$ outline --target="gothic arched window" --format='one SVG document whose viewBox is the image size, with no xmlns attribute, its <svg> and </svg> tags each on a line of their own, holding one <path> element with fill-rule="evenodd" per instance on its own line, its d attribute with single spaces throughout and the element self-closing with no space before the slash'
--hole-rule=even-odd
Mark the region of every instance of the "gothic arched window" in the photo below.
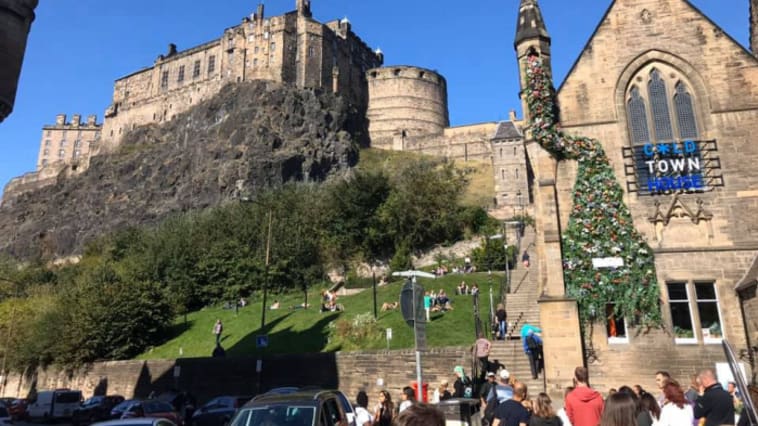
<svg viewBox="0 0 758 426">
<path fill-rule="evenodd" d="M 677 82 L 675 90 L 674 102 L 676 110 L 677 123 L 679 130 L 679 137 L 682 139 L 697 138 L 698 134 L 692 102 L 691 96 L 682 82 Z"/>
<path fill-rule="evenodd" d="M 665 193 L 678 188 L 682 181 L 696 174 L 699 180 L 705 176 L 701 170 L 684 170 L 677 166 L 682 163 L 672 161 L 683 156 L 694 160 L 698 168 L 702 161 L 699 146 L 686 141 L 697 141 L 701 135 L 696 114 L 697 99 L 693 95 L 685 77 L 678 70 L 665 64 L 655 63 L 642 67 L 632 79 L 626 93 L 625 104 L 629 136 L 634 153 L 634 159 L 637 178 L 637 190 L 641 193 Z M 698 187 L 680 187 L 686 190 L 703 190 L 707 183 L 698 181 Z M 682 151 L 688 146 L 694 146 L 695 150 L 683 154 Z M 662 182 L 669 186 L 662 187 Z"/>
</svg>

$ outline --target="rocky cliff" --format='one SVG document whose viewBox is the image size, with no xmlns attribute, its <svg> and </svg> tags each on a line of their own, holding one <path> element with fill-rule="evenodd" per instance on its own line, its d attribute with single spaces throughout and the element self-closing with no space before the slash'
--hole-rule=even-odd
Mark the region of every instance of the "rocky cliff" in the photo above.
<svg viewBox="0 0 758 426">
<path fill-rule="evenodd" d="M 0 250 L 22 258 L 32 256 L 58 257 L 79 253 L 86 242 L 92 238 L 128 225 L 154 223 L 172 213 L 217 205 L 242 193 L 252 193 L 263 188 L 293 180 L 320 181 L 333 174 L 345 172 L 357 159 L 358 148 L 352 135 L 364 126 L 362 116 L 337 96 L 266 82 L 252 82 L 227 86 L 215 97 L 176 117 L 168 123 L 137 128 L 125 137 L 117 152 L 92 156 L 89 169 L 75 176 L 64 170 L 53 185 L 20 194 L 5 194 L 0 211 Z"/>
</svg>

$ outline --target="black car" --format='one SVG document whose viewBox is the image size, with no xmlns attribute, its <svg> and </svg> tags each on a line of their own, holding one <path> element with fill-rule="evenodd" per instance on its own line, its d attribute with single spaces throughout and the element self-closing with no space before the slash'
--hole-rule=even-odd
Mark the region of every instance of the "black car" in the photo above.
<svg viewBox="0 0 758 426">
<path fill-rule="evenodd" d="M 252 396 L 220 396 L 211 400 L 195 411 L 190 421 L 189 426 L 222 426 L 228 423 L 234 415 L 237 409 L 241 407 L 246 403 L 251 400 Z"/>
<path fill-rule="evenodd" d="M 109 395 L 107 396 L 94 396 L 83 402 L 81 406 L 74 410 L 72 414 L 72 425 L 89 424 L 111 418 L 111 410 L 119 404 L 125 401 L 125 397 L 118 395 Z"/>
<path fill-rule="evenodd" d="M 114 406 L 111 410 L 109 415 L 109 419 L 113 420 L 114 419 L 120 419 L 125 412 L 128 411 L 131 406 L 139 403 L 141 400 L 133 399 L 129 399 L 131 400 L 126 400 Z"/>
<path fill-rule="evenodd" d="M 229 426 L 285 425 L 292 426 L 348 426 L 347 415 L 343 409 L 338 394 L 332 391 L 316 390 L 304 390 L 292 393 L 282 394 L 273 393 L 261 395 L 252 400 L 239 409 Z"/>
</svg>

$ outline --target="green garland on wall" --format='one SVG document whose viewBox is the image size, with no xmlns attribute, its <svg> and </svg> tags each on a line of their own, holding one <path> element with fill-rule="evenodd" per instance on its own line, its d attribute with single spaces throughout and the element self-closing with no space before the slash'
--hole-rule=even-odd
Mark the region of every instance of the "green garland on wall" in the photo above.
<svg viewBox="0 0 758 426">
<path fill-rule="evenodd" d="M 606 308 L 610 303 L 615 306 L 614 316 L 645 326 L 660 326 L 662 321 L 653 252 L 634 227 L 630 212 L 623 200 L 623 191 L 599 141 L 585 137 L 567 135 L 560 130 L 554 102 L 554 93 L 551 78 L 537 55 L 529 55 L 526 66 L 526 100 L 530 115 L 530 129 L 535 140 L 556 158 L 578 161 L 578 172 L 573 192 L 573 204 L 567 228 L 562 236 L 563 266 L 568 295 L 578 300 L 580 319 L 585 326 L 591 321 L 607 322 Z M 621 268 L 594 270 L 592 258 L 621 257 L 625 263 Z"/>
</svg>

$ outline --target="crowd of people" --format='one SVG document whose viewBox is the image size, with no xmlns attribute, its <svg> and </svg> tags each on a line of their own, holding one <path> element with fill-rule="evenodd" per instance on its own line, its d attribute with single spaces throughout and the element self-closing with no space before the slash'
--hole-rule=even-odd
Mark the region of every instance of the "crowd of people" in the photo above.
<svg viewBox="0 0 758 426">
<path fill-rule="evenodd" d="M 688 426 L 749 425 L 747 417 L 738 415 L 742 405 L 742 397 L 732 382 L 724 390 L 712 369 L 705 369 L 694 375 L 686 388 L 664 371 L 657 371 L 655 380 L 658 388 L 655 393 L 646 391 L 639 385 L 611 389 L 606 397 L 589 385 L 589 371 L 584 367 L 577 367 L 574 372 L 573 385 L 565 389 L 563 407 L 555 408 L 549 395 L 543 392 L 533 396 L 528 393 L 527 385 L 514 377 L 504 368 L 487 372 L 483 385 L 479 388 L 478 395 L 472 395 L 473 382 L 460 365 L 454 368 L 455 381 L 451 392 L 448 381 L 443 381 L 434 390 L 428 404 L 417 402 L 413 387 L 405 387 L 399 396 L 399 404 L 394 404 L 388 391 L 382 389 L 377 396 L 378 402 L 371 411 L 368 407 L 368 397 L 365 392 L 360 392 L 357 399 L 356 424 L 360 426 L 421 425 L 445 425 L 444 416 L 434 405 L 451 398 L 479 398 L 481 408 L 479 414 L 482 426 Z"/>
</svg>

